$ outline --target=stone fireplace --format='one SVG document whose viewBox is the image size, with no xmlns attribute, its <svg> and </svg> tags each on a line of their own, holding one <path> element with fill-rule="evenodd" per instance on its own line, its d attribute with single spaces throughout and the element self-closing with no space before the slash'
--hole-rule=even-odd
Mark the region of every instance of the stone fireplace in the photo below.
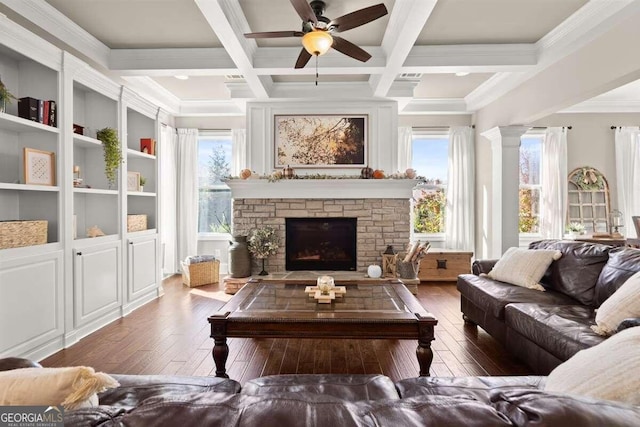
<svg viewBox="0 0 640 427">
<path fill-rule="evenodd" d="M 342 219 L 347 218 L 356 219 L 356 251 L 355 270 L 365 272 L 369 264 L 381 264 L 381 254 L 389 244 L 401 251 L 410 240 L 410 204 L 411 190 L 416 183 L 412 180 L 368 180 L 346 179 L 344 180 L 295 180 L 271 183 L 264 180 L 232 180 L 228 184 L 232 190 L 233 202 L 233 222 L 234 234 L 248 234 L 251 229 L 263 226 L 270 226 L 276 230 L 280 238 L 280 247 L 276 255 L 267 259 L 266 268 L 271 273 L 287 271 L 286 249 L 287 245 L 287 220 L 308 218 L 320 220 L 324 218 Z M 253 271 L 259 271 L 257 262 Z M 310 265 L 309 270 L 318 268 Z"/>
</svg>

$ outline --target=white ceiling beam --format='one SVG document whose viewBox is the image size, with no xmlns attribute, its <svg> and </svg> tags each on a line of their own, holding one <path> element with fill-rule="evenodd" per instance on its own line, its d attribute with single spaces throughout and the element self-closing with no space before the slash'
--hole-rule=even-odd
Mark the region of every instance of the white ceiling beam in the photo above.
<svg viewBox="0 0 640 427">
<path fill-rule="evenodd" d="M 397 0 L 394 5 L 382 42 L 382 48 L 386 55 L 387 63 L 383 73 L 371 77 L 370 82 L 375 96 L 380 97 L 386 96 L 394 80 L 401 71 L 405 61 L 438 0 Z"/>
<path fill-rule="evenodd" d="M 180 111 L 174 115 L 179 117 L 194 116 L 245 116 L 245 103 L 239 103 L 233 100 L 215 101 L 197 101 L 182 101 L 180 105 Z"/>
<path fill-rule="evenodd" d="M 515 71 L 521 71 L 528 67 L 537 63 L 537 48 L 535 44 L 472 44 L 470 45 L 440 45 L 418 46 L 412 47 L 402 67 L 402 72 L 432 72 L 442 69 L 461 71 L 477 72 L 478 69 L 488 70 L 487 72 L 504 71 L 508 71 L 507 67 Z"/>
<path fill-rule="evenodd" d="M 15 12 L 69 46 L 76 50 L 88 59 L 105 68 L 108 68 L 109 52 L 109 48 L 78 25 L 45 1 L 39 0 L 0 0 L 0 3 L 6 6 Z"/>
<path fill-rule="evenodd" d="M 237 67 L 227 52 L 222 48 L 170 48 L 166 49 L 111 49 L 109 64 L 111 70 L 117 71 L 122 75 L 136 75 L 171 76 L 176 74 L 195 75 L 221 75 L 238 73 Z"/>
<path fill-rule="evenodd" d="M 398 113 L 402 115 L 414 115 L 459 114 L 473 114 L 468 109 L 464 99 L 413 99 Z"/>
<path fill-rule="evenodd" d="M 238 1 L 226 0 L 195 0 L 203 15 L 237 67 L 239 73 L 243 75 L 253 92 L 255 97 L 259 99 L 268 98 L 271 84 L 271 78 L 267 76 L 259 76 L 253 69 L 253 56 L 257 47 L 255 40 L 245 39 L 242 35 L 246 32 L 250 32 L 249 26 L 243 14 Z"/>
</svg>

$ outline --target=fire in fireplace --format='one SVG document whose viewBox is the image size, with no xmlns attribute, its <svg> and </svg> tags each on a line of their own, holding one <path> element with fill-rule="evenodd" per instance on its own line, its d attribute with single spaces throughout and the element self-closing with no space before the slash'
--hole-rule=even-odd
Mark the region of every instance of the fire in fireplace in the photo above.
<svg viewBox="0 0 640 427">
<path fill-rule="evenodd" d="M 285 218 L 286 234 L 286 261 L 285 266 L 286 270 L 316 270 L 355 271 L 357 264 L 356 240 L 357 230 L 357 218 Z"/>
</svg>

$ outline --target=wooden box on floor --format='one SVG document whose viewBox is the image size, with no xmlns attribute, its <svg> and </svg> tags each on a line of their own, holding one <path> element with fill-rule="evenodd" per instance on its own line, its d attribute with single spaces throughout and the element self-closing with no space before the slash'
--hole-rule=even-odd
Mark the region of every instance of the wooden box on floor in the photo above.
<svg viewBox="0 0 640 427">
<path fill-rule="evenodd" d="M 471 272 L 471 262 L 472 252 L 465 252 L 441 249 L 433 249 L 428 251 L 420 263 L 420 267 L 418 277 L 421 281 L 456 281 L 459 274 L 467 274 Z"/>
<path fill-rule="evenodd" d="M 219 283 L 219 268 L 220 262 L 217 260 L 210 261 L 192 264 L 188 265 L 182 262 L 182 274 L 183 284 L 184 284 L 190 287 L 195 287 L 210 284 Z"/>
</svg>

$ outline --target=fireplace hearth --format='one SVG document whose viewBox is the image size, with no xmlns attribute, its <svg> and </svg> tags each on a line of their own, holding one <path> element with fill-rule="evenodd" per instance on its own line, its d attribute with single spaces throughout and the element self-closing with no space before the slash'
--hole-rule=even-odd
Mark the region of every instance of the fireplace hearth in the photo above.
<svg viewBox="0 0 640 427">
<path fill-rule="evenodd" d="M 285 268 L 290 271 L 305 270 L 355 271 L 357 267 L 357 218 L 285 218 L 286 251 Z"/>
</svg>

